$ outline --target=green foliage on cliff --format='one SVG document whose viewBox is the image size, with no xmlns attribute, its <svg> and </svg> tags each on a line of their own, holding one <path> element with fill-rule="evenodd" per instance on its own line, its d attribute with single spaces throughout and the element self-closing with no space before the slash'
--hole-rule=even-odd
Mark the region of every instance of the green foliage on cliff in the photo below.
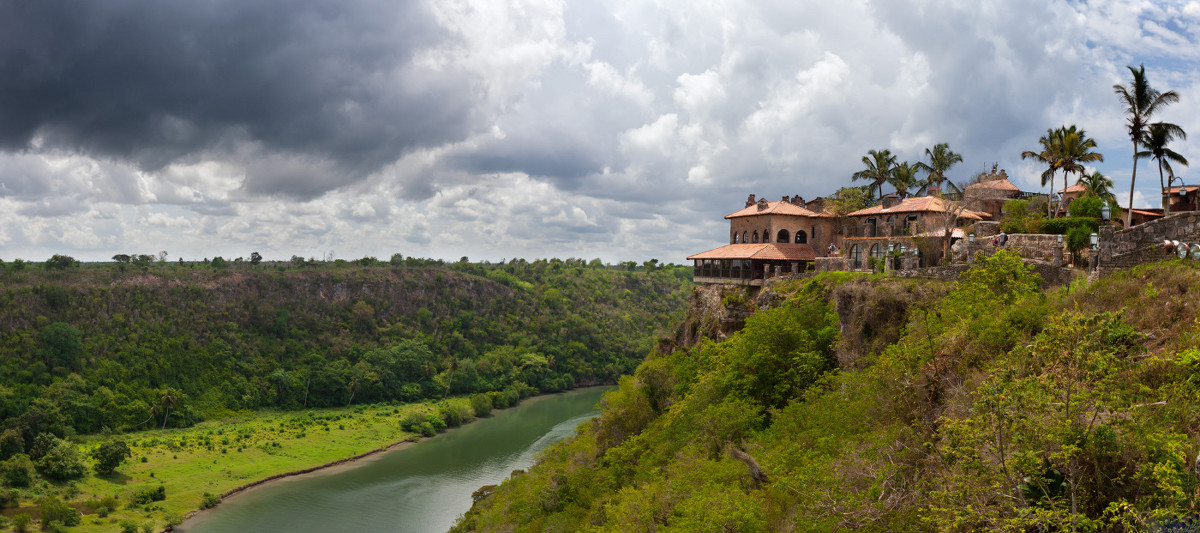
<svg viewBox="0 0 1200 533">
<path fill-rule="evenodd" d="M 547 450 L 534 468 L 505 482 L 459 521 L 455 531 L 838 531 L 1113 531 L 1169 530 L 1194 520 L 1200 486 L 1192 468 L 1199 434 L 1194 415 L 1200 411 L 1200 311 L 1186 295 L 1200 285 L 1200 270 L 1187 263 L 1164 263 L 1115 274 L 1094 283 L 1042 292 L 1036 275 L 1014 255 L 1003 251 L 985 259 L 946 290 L 937 283 L 870 277 L 852 287 L 845 277 L 823 277 L 775 289 L 786 297 L 782 304 L 752 314 L 743 330 L 723 340 L 653 354 L 603 402 L 603 414 L 566 441 Z M 838 335 L 842 326 L 865 323 L 846 313 L 867 313 L 899 301 L 883 295 L 935 295 L 910 299 L 890 332 L 873 332 L 897 340 L 858 359 L 843 356 L 850 335 Z M 878 299 L 861 289 L 863 282 L 879 286 Z"/>
</svg>

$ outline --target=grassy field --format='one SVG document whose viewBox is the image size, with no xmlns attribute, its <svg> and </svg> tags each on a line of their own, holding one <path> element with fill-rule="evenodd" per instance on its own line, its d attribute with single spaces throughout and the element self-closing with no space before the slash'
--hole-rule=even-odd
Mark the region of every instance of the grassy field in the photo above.
<svg viewBox="0 0 1200 533">
<path fill-rule="evenodd" d="M 187 429 L 150 430 L 122 435 L 134 453 L 111 478 L 92 475 L 66 484 L 41 484 L 21 494 L 21 508 L 6 508 L 3 514 L 11 518 L 22 511 L 38 518 L 36 499 L 55 494 L 84 513 L 82 523 L 70 531 L 113 532 L 136 524 L 137 529 L 158 531 L 183 519 L 189 512 L 201 508 L 204 494 L 219 495 L 257 480 L 322 465 L 377 450 L 402 441 L 419 439 L 419 435 L 401 430 L 401 419 L 410 413 L 435 413 L 448 404 L 470 414 L 467 398 L 452 398 L 439 402 L 396 405 L 385 404 L 292 412 L 260 412 L 205 422 Z M 137 494 L 164 487 L 165 500 L 136 504 Z M 80 447 L 85 453 L 106 438 L 90 436 Z"/>
</svg>

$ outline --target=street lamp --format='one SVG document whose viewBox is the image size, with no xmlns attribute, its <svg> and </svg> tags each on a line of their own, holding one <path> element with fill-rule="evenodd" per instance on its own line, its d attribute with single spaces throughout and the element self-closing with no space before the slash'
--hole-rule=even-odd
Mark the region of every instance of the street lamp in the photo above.
<svg viewBox="0 0 1200 533">
<path fill-rule="evenodd" d="M 1112 212 L 1111 207 L 1106 201 L 1101 209 L 1102 220 L 1106 222 L 1111 220 L 1111 214 Z"/>
<path fill-rule="evenodd" d="M 1176 180 L 1180 181 L 1179 194 L 1182 201 L 1186 202 L 1187 190 L 1182 177 L 1172 175 L 1168 175 L 1167 190 L 1168 191 L 1164 196 L 1166 197 L 1165 214 L 1169 214 L 1171 201 L 1169 192 L 1173 182 Z"/>
<path fill-rule="evenodd" d="M 1098 250 L 1098 234 L 1093 232 L 1089 236 L 1089 241 L 1091 245 L 1092 250 Z"/>
<path fill-rule="evenodd" d="M 968 242 L 970 243 L 974 243 L 975 239 L 975 235 L 974 233 L 970 233 L 968 236 Z"/>
</svg>

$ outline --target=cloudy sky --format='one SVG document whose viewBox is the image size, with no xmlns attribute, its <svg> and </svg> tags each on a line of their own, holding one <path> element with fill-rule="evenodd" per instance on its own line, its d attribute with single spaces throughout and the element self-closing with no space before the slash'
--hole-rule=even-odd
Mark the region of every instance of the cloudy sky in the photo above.
<svg viewBox="0 0 1200 533">
<path fill-rule="evenodd" d="M 0 259 L 42 260 L 56 252 L 99 261 L 118 253 L 169 253 L 169 260 L 248 256 L 257 250 L 268 259 L 410 255 L 456 259 L 564 257 L 674 261 L 723 243 L 728 229 L 722 216 L 741 207 L 747 194 L 819 196 L 849 184 L 866 150 L 887 148 L 914 163 L 934 143 L 947 142 L 965 158 L 950 177 L 962 181 L 998 163 L 1025 190 L 1040 190 L 1040 168 L 1019 158 L 1048 128 L 1075 123 L 1095 138 L 1107 161 L 1098 166 L 1128 199 L 1132 149 L 1112 85 L 1129 81 L 1128 65 L 1145 64 L 1152 85 L 1182 96 L 1162 117 L 1200 136 L 1200 2 L 1117 0 L 896 1 L 356 0 L 111 0 L 88 2 L 48 0 L 0 2 Z M 1149 207 L 1158 186 L 1158 174 L 1142 163 L 1134 204 Z M 1200 166 L 1200 139 L 1174 146 Z M 1200 170 L 1179 169 L 1189 184 L 1200 182 Z"/>
</svg>

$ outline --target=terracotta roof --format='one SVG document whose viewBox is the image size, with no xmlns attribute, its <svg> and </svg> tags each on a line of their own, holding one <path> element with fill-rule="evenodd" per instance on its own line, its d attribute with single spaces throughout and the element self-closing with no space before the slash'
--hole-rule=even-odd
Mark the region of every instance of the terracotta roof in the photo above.
<svg viewBox="0 0 1200 533">
<path fill-rule="evenodd" d="M 1060 194 L 1079 192 L 1083 192 L 1087 189 L 1084 185 L 1077 183 L 1066 188 L 1059 191 Z"/>
<path fill-rule="evenodd" d="M 1178 194 L 1181 187 L 1188 192 L 1198 189 L 1200 186 L 1187 186 L 1186 185 L 1179 187 L 1169 187 L 1165 192 L 1168 194 Z"/>
<path fill-rule="evenodd" d="M 816 255 L 813 249 L 808 244 L 784 244 L 760 243 L 758 244 L 731 244 L 690 256 L 686 259 L 747 259 L 770 260 L 806 261 L 815 260 Z"/>
<path fill-rule="evenodd" d="M 749 216 L 774 214 L 781 215 L 790 215 L 810 217 L 819 217 L 828 215 L 817 213 L 800 206 L 779 200 L 767 202 L 767 208 L 760 211 L 757 204 L 752 205 L 736 212 L 725 216 L 726 219 Z"/>
<path fill-rule="evenodd" d="M 1147 211 L 1143 210 L 1133 209 L 1132 212 L 1145 216 L 1154 217 L 1161 217 L 1165 215 L 1159 212 Z"/>
<path fill-rule="evenodd" d="M 933 196 L 925 196 L 923 197 L 912 197 L 904 199 L 898 204 L 886 209 L 879 205 L 850 213 L 846 216 L 884 215 L 889 214 L 924 212 L 946 212 L 946 202 L 940 198 Z M 983 220 L 983 214 L 964 208 L 959 217 L 978 220 Z"/>
<path fill-rule="evenodd" d="M 983 188 L 1018 192 L 1021 190 L 1005 178 L 995 179 L 996 180 L 983 181 L 967 186 L 966 189 L 983 189 Z"/>
</svg>

